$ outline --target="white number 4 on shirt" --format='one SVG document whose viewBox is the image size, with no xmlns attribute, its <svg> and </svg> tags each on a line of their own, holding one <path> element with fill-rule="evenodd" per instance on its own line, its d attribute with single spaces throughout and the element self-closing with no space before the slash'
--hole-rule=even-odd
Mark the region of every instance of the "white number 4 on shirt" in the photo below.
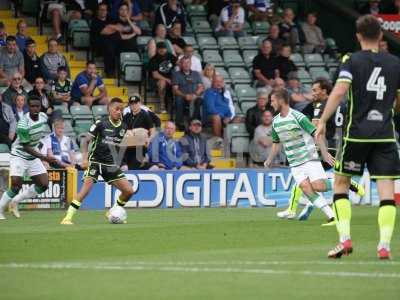
<svg viewBox="0 0 400 300">
<path fill-rule="evenodd" d="M 375 67 L 368 81 L 367 86 L 367 91 L 377 92 L 376 96 L 377 100 L 383 100 L 384 96 L 385 91 L 386 93 L 387 88 L 385 84 L 385 80 L 384 76 L 379 76 L 380 73 L 382 69 L 381 67 Z"/>
</svg>

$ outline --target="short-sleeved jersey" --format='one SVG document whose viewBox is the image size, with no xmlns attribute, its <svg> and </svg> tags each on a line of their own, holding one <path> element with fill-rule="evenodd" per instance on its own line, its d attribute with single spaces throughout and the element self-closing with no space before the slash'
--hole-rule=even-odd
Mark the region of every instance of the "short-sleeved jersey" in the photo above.
<svg viewBox="0 0 400 300">
<path fill-rule="evenodd" d="M 35 121 L 30 118 L 30 113 L 28 112 L 20 119 L 17 125 L 17 138 L 12 145 L 11 154 L 28 160 L 33 160 L 37 158 L 27 153 L 23 149 L 23 145 L 25 144 L 33 148 L 40 153 L 39 148 L 42 139 L 45 135 L 47 124 L 47 115 L 41 112 L 39 115 L 38 120 Z"/>
<path fill-rule="evenodd" d="M 284 117 L 279 114 L 274 117 L 272 125 L 272 139 L 274 143 L 283 143 L 285 153 L 290 166 L 294 167 L 313 160 L 319 160 L 319 156 L 315 144 L 313 137 L 316 128 L 305 115 L 295 110 L 290 109 L 288 115 Z"/>
<path fill-rule="evenodd" d="M 346 82 L 351 84 L 348 96 L 348 109 L 344 134 L 344 139 L 349 141 L 358 142 L 395 142 L 395 134 L 393 122 L 393 105 L 400 88 L 400 59 L 388 53 L 376 52 L 363 50 L 350 55 L 344 56 L 338 77 L 337 82 Z"/>
<path fill-rule="evenodd" d="M 72 82 L 68 79 L 66 79 L 63 83 L 57 80 L 52 82 L 51 87 L 52 92 L 56 92 L 58 94 L 62 96 L 64 95 L 68 95 L 71 93 L 72 87 Z"/>
<path fill-rule="evenodd" d="M 342 102 L 338 107 L 336 111 L 327 122 L 326 127 L 326 138 L 329 140 L 333 139 L 335 135 L 336 129 L 339 128 L 343 127 L 343 117 L 346 113 L 346 105 Z M 322 102 L 314 102 L 313 105 L 313 114 L 311 118 L 314 122 L 314 120 L 319 120 L 321 117 L 326 106 L 326 101 Z"/>
<path fill-rule="evenodd" d="M 112 123 L 107 115 L 101 119 L 96 121 L 89 130 L 89 134 L 94 138 L 92 142 L 91 147 L 89 154 L 89 162 L 95 162 L 101 164 L 112 166 L 118 166 L 122 161 L 122 157 L 117 156 L 121 154 L 119 150 L 119 146 L 125 134 L 126 130 L 126 124 L 122 120 L 117 124 Z"/>
<path fill-rule="evenodd" d="M 71 96 L 75 99 L 80 99 L 83 95 L 83 94 L 80 88 L 89 86 L 89 85 L 92 80 L 84 70 L 83 72 L 79 73 L 74 81 L 72 85 L 71 92 Z M 101 77 L 97 75 L 96 80 L 95 88 L 100 88 L 104 87 L 104 83 Z"/>
</svg>

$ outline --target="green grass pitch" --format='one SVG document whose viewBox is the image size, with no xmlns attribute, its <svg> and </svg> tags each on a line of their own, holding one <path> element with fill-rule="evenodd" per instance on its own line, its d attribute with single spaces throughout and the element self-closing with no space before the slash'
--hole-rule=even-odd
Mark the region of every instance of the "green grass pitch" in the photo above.
<svg viewBox="0 0 400 300">
<path fill-rule="evenodd" d="M 80 211 L 75 218 L 76 225 L 68 227 L 58 224 L 63 215 L 62 211 L 22 212 L 22 219 L 18 220 L 12 218 L 0 223 L 0 300 L 25 299 L 33 300 L 110 299 L 230 299 L 400 299 L 400 229 L 397 224 L 392 247 L 394 260 L 388 263 L 376 260 L 377 226 L 377 208 L 365 207 L 354 207 L 352 232 L 355 251 L 352 256 L 333 261 L 326 258 L 327 251 L 334 246 L 337 239 L 335 227 L 322 228 L 323 216 L 316 211 L 308 222 L 278 220 L 275 216 L 277 209 L 220 209 L 128 210 L 128 225 L 110 225 L 105 220 L 103 211 Z"/>
</svg>

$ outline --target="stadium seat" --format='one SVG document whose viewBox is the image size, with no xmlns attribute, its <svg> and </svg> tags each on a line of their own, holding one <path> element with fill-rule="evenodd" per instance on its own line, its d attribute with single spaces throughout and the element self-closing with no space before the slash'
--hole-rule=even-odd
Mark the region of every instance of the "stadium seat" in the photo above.
<svg viewBox="0 0 400 300">
<path fill-rule="evenodd" d="M 215 38 L 211 36 L 198 36 L 197 38 L 197 42 L 201 51 L 208 50 L 214 50 L 218 49 L 218 47 L 217 42 Z"/>
<path fill-rule="evenodd" d="M 249 85 L 239 84 L 237 85 L 235 85 L 235 91 L 240 103 L 243 101 L 249 101 L 253 102 L 256 101 L 257 95 L 256 89 Z"/>
<path fill-rule="evenodd" d="M 192 45 L 195 50 L 199 49 L 199 45 L 198 47 L 196 39 L 192 36 L 184 36 L 182 37 L 186 43 L 187 44 L 188 44 Z"/>
<path fill-rule="evenodd" d="M 231 123 L 226 126 L 224 132 L 225 137 L 229 140 L 234 136 L 248 136 L 248 133 L 246 127 L 244 123 Z"/>
<path fill-rule="evenodd" d="M 329 68 L 333 67 L 337 67 L 339 66 L 339 62 L 338 59 L 335 58 L 330 56 L 331 55 L 326 54 L 324 55 L 324 59 L 325 65 Z"/>
<path fill-rule="evenodd" d="M 107 106 L 105 105 L 96 105 L 92 106 L 92 113 L 94 118 L 97 119 L 108 114 Z"/>
<path fill-rule="evenodd" d="M 232 169 L 236 168 L 236 160 L 234 159 L 225 159 L 213 158 L 211 162 L 211 163 L 215 168 L 216 169 Z"/>
<path fill-rule="evenodd" d="M 248 72 L 243 68 L 229 68 L 228 72 L 229 72 L 231 78 L 234 85 L 239 84 L 250 84 L 252 80 Z"/>
<path fill-rule="evenodd" d="M 244 101 L 240 103 L 241 109 L 244 115 L 246 115 L 247 111 L 251 108 L 255 106 L 257 102 L 255 101 Z"/>
<path fill-rule="evenodd" d="M 90 47 L 90 29 L 88 24 L 86 20 L 82 19 L 80 20 L 71 20 L 68 25 L 68 39 L 71 43 L 72 47 L 80 49 L 86 48 L 85 49 Z M 68 48 L 68 44 L 67 42 L 67 46 Z"/>
<path fill-rule="evenodd" d="M 258 50 L 257 39 L 258 38 L 250 36 L 246 36 L 244 37 L 239 37 L 238 39 L 238 43 L 240 50 L 244 51 L 245 50 Z"/>
<path fill-rule="evenodd" d="M 143 75 L 143 64 L 141 59 L 138 53 L 134 52 L 124 52 L 120 54 L 120 67 L 118 73 L 118 87 L 120 84 L 121 75 L 124 75 L 123 79 L 128 82 L 138 83 L 140 89 Z"/>
<path fill-rule="evenodd" d="M 207 16 L 207 12 L 204 5 L 187 5 L 186 8 L 186 10 L 189 16 L 191 17 L 202 16 L 202 17 Z"/>
<path fill-rule="evenodd" d="M 254 58 L 258 53 L 258 50 L 246 50 L 244 51 L 243 52 L 243 56 L 245 65 L 248 69 L 252 67 L 253 66 L 253 62 Z"/>
<path fill-rule="evenodd" d="M 264 21 L 256 21 L 252 23 L 252 25 L 253 31 L 255 35 L 262 34 L 267 34 L 269 30 L 270 24 L 268 22 Z"/>
<path fill-rule="evenodd" d="M 325 64 L 321 55 L 321 54 L 314 53 L 312 54 L 305 54 L 304 56 L 304 60 L 308 68 L 313 67 L 324 67 L 325 65 Z"/>
<path fill-rule="evenodd" d="M 13 11 L 11 10 L 0 10 L 0 18 L 12 18 L 13 16 Z"/>
<path fill-rule="evenodd" d="M 318 78 L 322 77 L 323 78 L 330 79 L 329 73 L 323 68 L 321 67 L 313 67 L 312 69 L 311 67 L 309 71 L 312 79 L 315 80 Z"/>
<path fill-rule="evenodd" d="M 72 116 L 69 111 L 67 106 L 63 105 L 54 105 L 54 110 L 56 111 L 60 111 L 62 114 L 62 118 L 65 120 L 71 120 L 72 118 Z"/>
<path fill-rule="evenodd" d="M 44 35 L 32 35 L 31 38 L 35 41 L 36 45 L 46 45 L 47 47 L 48 36 Z"/>
<path fill-rule="evenodd" d="M 7 144 L 0 144 L 0 153 L 9 153 L 10 151 L 10 150 Z"/>
<path fill-rule="evenodd" d="M 302 55 L 298 53 L 293 53 L 290 57 L 290 58 L 293 62 L 298 68 L 305 68 L 306 64 L 305 63 Z"/>
<path fill-rule="evenodd" d="M 220 50 L 238 50 L 239 48 L 239 46 L 235 38 L 233 37 L 219 37 L 218 39 L 218 43 Z"/>
<path fill-rule="evenodd" d="M 335 81 L 334 80 L 337 75 L 338 69 L 337 67 L 332 67 L 330 68 L 329 69 L 329 74 L 331 81 Z"/>
<path fill-rule="evenodd" d="M 20 4 L 21 10 L 22 13 L 28 15 L 35 16 L 39 13 L 40 7 L 40 0 L 20 0 Z"/>
<path fill-rule="evenodd" d="M 308 83 L 312 83 L 312 79 L 309 73 L 304 69 L 298 69 L 297 74 L 298 77 L 300 81 L 304 84 Z"/>
<path fill-rule="evenodd" d="M 337 51 L 338 49 L 337 44 L 336 46 L 336 41 L 332 38 L 326 38 L 325 41 L 326 44 L 328 48 L 329 48 L 334 51 Z"/>
<path fill-rule="evenodd" d="M 194 33 L 199 34 L 206 33 L 211 34 L 213 31 L 209 22 L 205 19 L 200 19 L 194 18 L 196 19 L 192 19 L 191 25 L 194 32 Z"/>
<path fill-rule="evenodd" d="M 223 51 L 223 58 L 225 65 L 226 68 L 233 67 L 242 67 L 244 64 L 243 58 L 242 57 L 238 51 L 234 50 L 227 50 Z"/>
<path fill-rule="evenodd" d="M 250 22 L 245 21 L 244 26 L 243 24 L 243 29 L 248 35 L 252 35 L 253 34 L 253 30 L 250 24 L 248 23 Z"/>
<path fill-rule="evenodd" d="M 235 115 L 238 116 L 244 116 L 244 115 L 238 103 L 234 103 L 234 107 Z"/>
<path fill-rule="evenodd" d="M 217 50 L 207 50 L 203 51 L 203 61 L 213 64 L 216 67 L 222 67 L 224 66 L 224 62 L 222 58 Z"/>
<path fill-rule="evenodd" d="M 138 36 L 137 39 L 137 43 L 139 51 L 142 52 L 146 50 L 147 46 L 147 45 L 152 38 L 151 36 Z"/>
<path fill-rule="evenodd" d="M 80 120 L 80 121 L 75 123 L 75 125 L 74 130 L 77 135 L 82 135 L 80 134 L 86 133 L 88 132 L 93 123 L 93 121 L 91 120 Z"/>
<path fill-rule="evenodd" d="M 231 147 L 231 152 L 235 154 L 248 153 L 249 151 L 249 145 L 250 141 L 248 136 L 233 136 L 230 143 Z"/>
<path fill-rule="evenodd" d="M 91 109 L 90 110 L 89 106 L 84 105 L 80 105 L 78 106 L 71 106 L 70 108 L 70 112 L 74 120 L 79 120 L 78 124 L 79 123 L 84 120 L 91 121 L 93 120 L 93 117 Z"/>
</svg>

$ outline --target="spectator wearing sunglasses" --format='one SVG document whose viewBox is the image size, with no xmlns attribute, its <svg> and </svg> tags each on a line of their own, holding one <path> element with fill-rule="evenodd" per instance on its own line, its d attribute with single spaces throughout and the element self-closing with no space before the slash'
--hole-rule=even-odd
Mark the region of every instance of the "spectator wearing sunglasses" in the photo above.
<svg viewBox="0 0 400 300">
<path fill-rule="evenodd" d="M 7 89 L 5 91 L 2 96 L 3 98 L 3 102 L 11 106 L 12 106 L 13 102 L 13 99 L 15 99 L 17 95 L 24 95 L 26 99 L 28 96 L 27 92 L 22 85 L 22 82 L 23 78 L 21 74 L 22 73 L 16 72 L 11 78 L 11 83 Z"/>
</svg>

